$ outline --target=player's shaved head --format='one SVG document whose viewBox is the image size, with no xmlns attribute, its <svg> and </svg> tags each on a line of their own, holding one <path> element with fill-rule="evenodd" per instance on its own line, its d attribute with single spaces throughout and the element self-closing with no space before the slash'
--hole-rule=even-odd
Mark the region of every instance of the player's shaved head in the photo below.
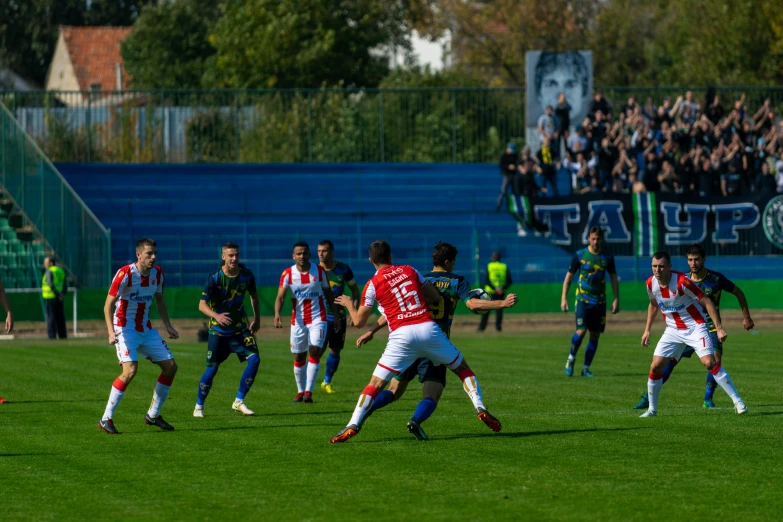
<svg viewBox="0 0 783 522">
<path fill-rule="evenodd" d="M 153 240 L 148 238 L 144 238 L 137 241 L 136 246 L 136 252 L 140 252 L 146 248 L 146 247 L 150 247 L 157 248 L 157 243 Z"/>
<path fill-rule="evenodd" d="M 372 243 L 369 248 L 369 253 L 370 261 L 374 264 L 391 264 L 391 249 L 389 244 L 383 240 L 377 240 Z"/>
<path fill-rule="evenodd" d="M 334 245 L 332 241 L 330 240 L 326 239 L 319 242 L 318 246 L 321 247 L 328 247 L 332 252 L 334 249 Z"/>
<path fill-rule="evenodd" d="M 433 265 L 437 267 L 444 267 L 444 263 L 455 260 L 458 253 L 457 248 L 448 243 L 440 241 L 434 246 L 432 254 Z"/>
<path fill-rule="evenodd" d="M 665 260 L 666 264 L 671 264 L 671 258 L 668 252 L 662 251 L 658 251 L 660 252 L 656 252 L 653 256 L 653 260 Z"/>
<path fill-rule="evenodd" d="M 228 242 L 222 245 L 222 251 L 233 249 L 239 250 L 239 245 L 233 242 Z"/>
</svg>

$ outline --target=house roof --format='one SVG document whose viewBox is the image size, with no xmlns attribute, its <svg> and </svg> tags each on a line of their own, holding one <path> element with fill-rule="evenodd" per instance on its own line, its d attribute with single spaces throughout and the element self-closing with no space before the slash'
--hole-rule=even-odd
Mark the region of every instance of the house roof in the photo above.
<svg viewBox="0 0 783 522">
<path fill-rule="evenodd" d="M 116 90 L 117 86 L 116 73 L 116 64 L 124 64 L 120 52 L 120 44 L 131 31 L 131 27 L 89 27 L 62 26 L 60 27 L 81 90 L 90 90 L 91 84 L 100 84 L 100 90 Z M 127 88 L 129 78 L 123 67 L 122 82 L 123 91 Z"/>
</svg>

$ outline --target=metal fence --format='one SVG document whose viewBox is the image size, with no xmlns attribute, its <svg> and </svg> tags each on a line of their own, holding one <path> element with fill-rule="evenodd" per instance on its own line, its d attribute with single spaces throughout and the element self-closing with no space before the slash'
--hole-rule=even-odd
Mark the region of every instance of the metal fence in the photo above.
<svg viewBox="0 0 783 522">
<path fill-rule="evenodd" d="M 523 88 L 431 88 L 421 89 L 224 90 L 180 90 L 77 92 L 47 91 L 26 92 L 0 91 L 0 100 L 6 104 L 20 124 L 52 161 L 193 163 L 198 162 L 438 162 L 494 162 L 507 140 L 523 143 L 525 92 Z M 702 104 L 708 87 L 606 87 L 603 92 L 616 109 L 624 105 L 630 95 L 643 105 L 649 97 L 656 105 L 667 96 L 675 97 L 690 89 Z M 746 104 L 752 112 L 770 97 L 773 107 L 783 109 L 783 87 L 727 87 L 715 89 L 725 108 L 746 93 Z"/>
<path fill-rule="evenodd" d="M 4 199 L 9 197 L 17 211 L 21 210 L 21 226 L 17 227 L 17 234 L 45 244 L 46 251 L 55 255 L 66 265 L 76 284 L 86 287 L 105 287 L 111 278 L 110 234 L 67 183 L 36 143 L 17 122 L 4 105 L 0 102 L 0 172 Z"/>
</svg>

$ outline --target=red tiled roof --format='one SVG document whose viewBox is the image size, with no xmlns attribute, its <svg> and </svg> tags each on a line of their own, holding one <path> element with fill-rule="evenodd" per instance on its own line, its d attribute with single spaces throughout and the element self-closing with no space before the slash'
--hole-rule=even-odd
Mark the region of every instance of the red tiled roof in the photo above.
<svg viewBox="0 0 783 522">
<path fill-rule="evenodd" d="M 101 90 L 117 90 L 116 65 L 123 63 L 120 53 L 120 44 L 131 31 L 131 27 L 87 27 L 61 26 L 60 30 L 63 34 L 66 47 L 73 63 L 76 76 L 81 90 L 85 91 L 90 90 L 91 84 L 99 83 Z M 129 78 L 123 67 L 122 72 L 122 78 L 123 90 L 127 88 Z"/>
</svg>

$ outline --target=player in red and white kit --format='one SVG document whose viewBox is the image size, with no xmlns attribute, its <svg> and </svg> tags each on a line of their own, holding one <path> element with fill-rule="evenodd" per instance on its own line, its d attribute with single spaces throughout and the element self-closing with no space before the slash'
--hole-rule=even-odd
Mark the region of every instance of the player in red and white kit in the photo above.
<svg viewBox="0 0 783 522">
<path fill-rule="evenodd" d="M 387 345 L 368 385 L 364 388 L 348 425 L 331 439 L 329 443 L 342 443 L 355 436 L 358 432 L 377 395 L 393 377 L 406 369 L 420 357 L 425 357 L 435 365 L 443 364 L 458 375 L 476 410 L 478 418 L 492 430 L 498 432 L 502 428 L 500 422 L 489 413 L 483 403 L 477 379 L 462 355 L 431 317 L 429 306 L 436 306 L 440 301 L 440 294 L 419 272 L 407 265 L 393 265 L 390 246 L 384 241 L 375 241 L 369 248 L 370 260 L 377 272 L 364 288 L 358 311 L 348 299 L 339 300 L 350 314 L 353 325 L 359 328 L 365 326 L 376 300 L 380 311 L 386 318 L 390 331 Z"/>
<path fill-rule="evenodd" d="M 297 242 L 293 248 L 293 258 L 296 263 L 282 273 L 275 305 L 275 327 L 282 328 L 283 324 L 281 313 L 286 294 L 289 288 L 292 294 L 292 306 L 290 348 L 294 356 L 294 373 L 298 391 L 292 402 L 312 403 L 312 393 L 320 367 L 320 357 L 327 335 L 327 305 L 331 308 L 336 317 L 338 313 L 325 271 L 320 265 L 310 263 L 310 250 L 307 242 Z M 334 321 L 334 332 L 339 334 L 341 326 L 340 321 Z"/>
<path fill-rule="evenodd" d="M 122 372 L 114 381 L 106 408 L 98 427 L 109 434 L 119 434 L 113 422 L 114 413 L 128 386 L 137 372 L 139 355 L 144 356 L 162 369 L 156 384 L 152 402 L 144 419 L 145 423 L 169 431 L 175 429 L 160 416 L 160 410 L 168 395 L 170 386 L 177 371 L 177 366 L 166 342 L 152 326 L 148 315 L 153 299 L 157 305 L 158 312 L 170 338 L 178 339 L 178 332 L 171 326 L 163 294 L 164 276 L 160 267 L 156 265 L 157 245 L 152 239 L 141 239 L 136 244 L 137 262 L 120 268 L 112 281 L 104 308 L 109 344 L 115 345 Z"/>
<path fill-rule="evenodd" d="M 714 322 L 718 339 L 723 343 L 727 337 L 711 299 L 707 297 L 685 274 L 671 270 L 671 262 L 669 254 L 665 252 L 657 252 L 652 259 L 652 275 L 647 281 L 647 290 L 650 301 L 648 308 L 646 328 L 641 339 L 642 346 L 648 347 L 651 327 L 658 309 L 663 315 L 666 325 L 664 333 L 657 345 L 653 357 L 648 380 L 649 408 L 641 417 L 653 417 L 657 415 L 657 404 L 662 385 L 663 369 L 671 359 L 678 359 L 685 348 L 690 347 L 694 349 L 704 365 L 732 400 L 738 414 L 747 413 L 747 408 L 734 386 L 728 374 L 716 360 L 714 356 L 713 348 L 704 308 Z"/>
</svg>

